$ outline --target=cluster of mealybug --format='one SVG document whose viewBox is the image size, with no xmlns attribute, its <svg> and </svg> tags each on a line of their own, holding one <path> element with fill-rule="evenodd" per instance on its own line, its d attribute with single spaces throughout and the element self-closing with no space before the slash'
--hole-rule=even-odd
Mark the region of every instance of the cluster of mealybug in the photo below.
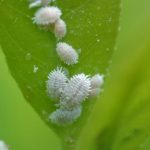
<svg viewBox="0 0 150 150">
<path fill-rule="evenodd" d="M 0 150 L 9 150 L 7 145 L 6 145 L 4 141 L 0 140 Z"/>
<path fill-rule="evenodd" d="M 66 34 L 67 32 L 66 23 L 60 18 L 62 14 L 62 12 L 58 7 L 54 6 L 48 6 L 48 4 L 53 0 L 36 0 L 30 4 L 29 7 L 31 8 L 39 6 L 43 6 L 44 7 L 39 8 L 35 14 L 33 18 L 33 23 L 37 24 L 39 26 L 49 28 L 50 26 L 54 26 L 54 31 L 55 37 L 57 37 L 59 39 L 63 38 Z M 70 45 L 66 43 L 61 42 L 57 44 L 56 49 L 58 55 L 62 61 L 68 65 L 76 64 L 78 61 L 78 54 Z"/>
<path fill-rule="evenodd" d="M 81 107 L 82 101 L 86 99 L 90 91 L 90 87 L 91 83 L 90 82 L 90 78 L 84 74 L 79 74 L 74 76 L 70 79 L 67 78 L 62 68 L 58 68 L 54 70 L 49 74 L 47 84 L 47 91 L 50 97 L 51 97 L 57 100 L 57 105 L 60 107 L 50 115 L 50 119 L 52 123 L 54 123 L 58 125 L 62 125 L 64 126 L 73 123 L 80 115 L 82 111 L 82 105 Z"/>
<path fill-rule="evenodd" d="M 73 123 L 79 117 L 80 117 L 82 110 L 82 103 L 86 98 L 90 97 L 94 97 L 98 96 L 101 91 L 101 88 L 103 84 L 104 80 L 104 76 L 102 75 L 96 74 L 95 76 L 91 77 L 88 76 L 84 74 L 85 73 L 75 75 L 69 79 L 66 75 L 64 70 L 61 68 L 57 67 L 55 70 L 51 71 L 46 82 L 46 85 L 48 96 L 52 98 L 58 107 L 55 111 L 50 114 L 49 118 L 51 122 L 57 125 L 65 126 Z M 38 26 L 48 28 L 53 27 L 53 30 L 56 38 L 60 40 L 61 39 L 65 36 L 67 32 L 66 23 L 60 18 L 62 14 L 62 12 L 58 7 L 54 6 L 49 6 L 49 4 L 54 0 L 33 0 L 33 1 L 29 6 L 29 8 L 38 7 L 42 7 L 38 9 L 33 18 L 33 23 L 37 24 Z M 70 45 L 64 42 L 58 42 L 56 46 L 56 52 L 61 61 L 68 65 L 72 65 L 78 63 L 78 58 L 79 58 L 78 54 L 74 48 Z"/>
<path fill-rule="evenodd" d="M 47 86 L 47 91 L 50 97 L 57 99 L 57 106 L 59 106 L 59 108 L 51 114 L 49 118 L 50 118 L 51 122 L 56 124 L 59 125 L 64 125 L 62 126 L 68 125 L 72 123 L 81 115 L 82 109 L 82 102 L 88 98 L 90 96 L 92 96 L 93 97 L 98 95 L 100 93 L 94 91 L 96 90 L 100 91 L 100 87 L 102 86 L 103 82 L 103 75 L 99 75 L 99 74 L 96 75 L 91 78 L 83 73 L 75 75 L 69 79 L 66 76 L 62 68 L 58 68 L 54 70 L 53 70 L 48 77 Z"/>
<path fill-rule="evenodd" d="M 61 10 L 57 7 L 53 6 L 48 6 L 51 1 L 52 0 L 36 0 L 28 6 L 30 7 L 28 8 L 32 8 L 38 6 L 42 6 L 42 7 L 38 9 L 33 18 L 33 22 L 38 25 L 41 26 L 49 28 L 50 26 L 54 26 L 54 32 L 55 36 L 59 39 L 63 38 L 66 34 L 67 30 L 66 27 L 66 23 L 60 18 L 62 14 Z"/>
</svg>

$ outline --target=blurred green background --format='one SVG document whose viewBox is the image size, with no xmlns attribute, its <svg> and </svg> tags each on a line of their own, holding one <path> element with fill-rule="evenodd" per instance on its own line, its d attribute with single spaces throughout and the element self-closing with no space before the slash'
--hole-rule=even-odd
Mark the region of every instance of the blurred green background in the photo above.
<svg viewBox="0 0 150 150">
<path fill-rule="evenodd" d="M 0 139 L 6 141 L 9 145 L 11 150 L 49 150 L 60 150 L 60 142 L 58 138 L 42 121 L 27 102 L 24 99 L 17 85 L 9 73 L 5 59 L 1 50 L 0 52 Z M 121 59 L 124 55 L 127 57 L 126 61 L 128 61 L 128 56 L 135 52 L 135 46 L 136 44 L 140 45 L 140 38 L 138 41 L 134 41 L 136 36 L 141 37 L 145 42 L 149 40 L 150 18 L 150 0 L 122 0 L 122 11 L 120 20 L 121 28 L 117 42 L 118 51 L 115 51 L 115 54 L 113 58 L 113 63 L 119 65 L 117 66 L 121 68 L 119 61 L 120 57 Z M 143 48 L 145 43 L 142 43 Z M 134 50 L 132 52 L 132 46 Z M 149 65 L 146 66 L 149 67 Z M 117 78 L 116 81 L 117 83 Z"/>
<path fill-rule="evenodd" d="M 2 51 L 0 51 L 0 139 L 4 140 L 5 142 L 9 144 L 11 150 L 39 150 L 44 149 L 42 150 L 50 149 L 59 150 L 59 141 L 55 134 L 48 128 L 36 113 L 31 107 L 24 99 L 17 85 L 9 73 Z"/>
</svg>

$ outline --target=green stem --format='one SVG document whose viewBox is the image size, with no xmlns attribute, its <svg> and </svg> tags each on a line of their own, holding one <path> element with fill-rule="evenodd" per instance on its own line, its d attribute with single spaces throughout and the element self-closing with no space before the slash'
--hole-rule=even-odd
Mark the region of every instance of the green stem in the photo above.
<svg viewBox="0 0 150 150">
<path fill-rule="evenodd" d="M 68 138 L 64 138 L 64 140 L 62 142 L 62 150 L 75 150 L 76 148 L 76 140 L 70 137 L 66 137 Z"/>
</svg>

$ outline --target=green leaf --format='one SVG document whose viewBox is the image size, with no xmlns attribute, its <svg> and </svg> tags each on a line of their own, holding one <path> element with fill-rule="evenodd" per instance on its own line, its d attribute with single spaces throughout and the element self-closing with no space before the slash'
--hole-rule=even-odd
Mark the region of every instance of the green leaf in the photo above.
<svg viewBox="0 0 150 150">
<path fill-rule="evenodd" d="M 12 0 L 10 1 L 4 0 L 0 2 L 0 15 L 1 13 L 0 34 L 1 37 L 0 42 L 8 64 L 11 73 L 14 78 L 15 79 L 25 98 L 37 112 L 46 123 L 51 127 L 60 135 L 64 136 L 69 134 L 73 135 L 78 134 L 85 121 L 83 118 L 87 118 L 86 113 L 83 113 L 82 117 L 75 124 L 68 127 L 67 128 L 57 127 L 51 123 L 48 119 L 49 114 L 55 109 L 54 104 L 48 96 L 47 97 L 45 82 L 50 71 L 58 66 L 63 66 L 70 72 L 70 76 L 74 74 L 84 72 L 84 73 L 93 75 L 96 73 L 106 73 L 112 54 L 118 29 L 120 6 L 120 0 L 111 0 L 107 1 L 103 0 L 93 0 L 92 2 L 88 0 L 76 0 L 72 1 L 68 0 L 56 0 L 53 4 L 62 9 L 63 13 L 62 18 L 66 21 L 68 30 L 67 36 L 62 40 L 69 43 L 77 49 L 81 49 L 80 59 L 77 65 L 69 67 L 63 64 L 57 57 L 55 49 L 57 41 L 53 34 L 54 33 L 41 31 L 37 26 L 32 23 L 32 18 L 36 10 L 32 10 L 28 9 L 28 4 L 27 0 Z M 36 73 L 32 72 L 35 65 L 39 68 Z M 89 109 L 88 105 L 85 106 L 85 111 Z"/>
<path fill-rule="evenodd" d="M 110 79 L 108 79 L 106 84 L 104 93 L 100 101 L 97 101 L 92 115 L 81 136 L 78 144 L 79 150 L 85 149 L 88 150 L 145 150 L 150 149 L 149 141 L 150 137 L 150 91 L 149 93 L 150 85 L 150 68 L 149 70 L 150 61 L 149 63 L 150 51 L 149 37 L 150 31 L 149 22 L 150 13 L 147 0 L 143 1 L 138 1 L 138 5 L 136 2 L 136 8 L 133 7 L 136 1 L 124 1 L 123 9 L 122 22 L 122 29 L 118 41 L 118 52 L 113 59 L 113 66 L 112 66 Z M 134 21 L 133 18 L 135 14 L 138 16 Z M 143 6 L 143 2 L 147 5 Z M 133 16 L 130 15 L 133 11 Z M 145 11 L 140 12 L 142 9 Z M 141 24 L 137 24 L 138 21 Z"/>
</svg>

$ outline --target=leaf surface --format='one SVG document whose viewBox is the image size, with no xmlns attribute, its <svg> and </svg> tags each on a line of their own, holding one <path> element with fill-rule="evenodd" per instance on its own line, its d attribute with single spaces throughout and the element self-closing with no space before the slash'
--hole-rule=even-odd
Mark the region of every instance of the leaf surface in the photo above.
<svg viewBox="0 0 150 150">
<path fill-rule="evenodd" d="M 64 19 L 67 24 L 68 33 L 66 37 L 62 40 L 72 45 L 78 52 L 81 51 L 78 65 L 66 66 L 60 61 L 56 53 L 55 49 L 57 41 L 52 32 L 45 32 L 32 23 L 32 18 L 36 10 L 37 9 L 29 10 L 27 0 L 12 0 L 10 1 L 4 0 L 0 2 L 0 21 L 1 19 L 0 28 L 0 42 L 8 64 L 11 73 L 14 78 L 15 79 L 25 98 L 31 105 L 46 123 L 50 126 L 60 135 L 74 134 L 81 129 L 81 125 L 85 123 L 82 118 L 86 118 L 86 113 L 84 113 L 76 123 L 66 128 L 58 127 L 52 125 L 48 118 L 51 112 L 55 110 L 54 104 L 47 95 L 45 82 L 49 73 L 58 66 L 62 66 L 69 72 L 70 76 L 77 73 L 84 73 L 93 75 L 96 73 L 101 73 L 106 74 L 112 54 L 118 30 L 119 15 L 120 9 L 120 0 L 111 0 L 107 1 L 103 0 L 72 0 L 74 1 L 66 0 L 57 0 L 52 4 L 58 6 L 62 10 L 63 14 L 62 18 Z M 34 74 L 34 67 L 38 67 L 38 71 Z M 84 109 L 89 109 L 88 103 Z"/>
</svg>

